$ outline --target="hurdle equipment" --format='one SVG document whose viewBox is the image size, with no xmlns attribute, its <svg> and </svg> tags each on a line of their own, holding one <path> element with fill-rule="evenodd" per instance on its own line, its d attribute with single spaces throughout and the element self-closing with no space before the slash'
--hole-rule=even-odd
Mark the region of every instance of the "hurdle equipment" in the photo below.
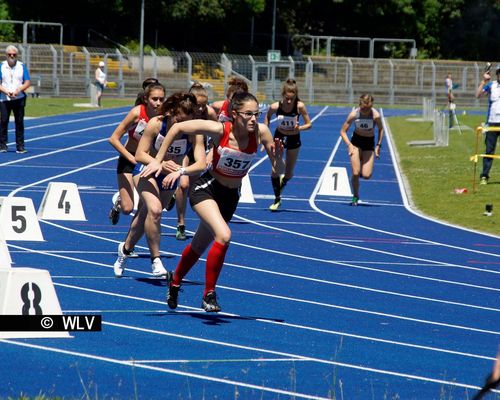
<svg viewBox="0 0 500 400">
<path fill-rule="evenodd" d="M 62 315 L 62 311 L 54 287 L 50 274 L 47 270 L 36 269 L 32 268 L 12 268 L 8 269 L 0 269 L 0 315 Z M 24 331 L 2 332 L 0 326 L 0 339 L 11 338 L 66 338 L 70 337 L 69 332 L 43 331 Z"/>
<path fill-rule="evenodd" d="M 255 203 L 255 201 L 249 176 L 247 173 L 243 179 L 241 189 L 239 203 Z"/>
<path fill-rule="evenodd" d="M 343 196 L 352 197 L 352 193 L 347 172 L 346 168 L 342 167 L 327 167 L 324 171 L 321 177 L 321 182 L 319 190 L 317 195 Z"/>
<path fill-rule="evenodd" d="M 432 121 L 434 116 L 435 102 L 432 98 L 428 98 L 424 97 L 422 99 L 422 120 L 425 121 Z"/>
<path fill-rule="evenodd" d="M 44 241 L 37 216 L 36 215 L 32 199 L 31 198 L 17 197 L 0 197 L 0 228 L 6 241 L 13 240 L 40 241 Z"/>
<path fill-rule="evenodd" d="M 434 115 L 432 127 L 433 127 L 433 140 L 421 140 L 411 141 L 406 144 L 413 146 L 445 147 L 447 147 L 449 142 L 449 128 L 446 117 L 445 113 L 438 110 L 434 110 Z"/>
<path fill-rule="evenodd" d="M 84 221 L 86 220 L 77 186 L 75 183 L 59 182 L 50 182 L 46 190 L 39 209 L 38 212 L 38 218 L 44 220 L 61 220 Z"/>
<path fill-rule="evenodd" d="M 496 132 L 500 132 L 500 127 L 494 126 L 496 127 L 490 127 L 484 124 L 482 124 L 476 128 L 475 155 L 470 156 L 470 161 L 474 162 L 472 183 L 473 185 L 473 193 L 477 192 L 476 191 L 476 178 L 477 164 L 480 157 L 483 158 L 488 157 L 486 158 L 500 159 L 500 155 L 490 154 L 478 154 L 479 144 L 479 136 L 489 131 Z"/>
</svg>

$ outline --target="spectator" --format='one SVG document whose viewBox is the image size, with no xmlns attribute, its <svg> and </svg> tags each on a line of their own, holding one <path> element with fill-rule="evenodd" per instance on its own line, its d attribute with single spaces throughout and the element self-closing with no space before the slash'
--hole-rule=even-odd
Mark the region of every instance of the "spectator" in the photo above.
<svg viewBox="0 0 500 400">
<path fill-rule="evenodd" d="M 448 73 L 446 78 L 445 80 L 445 84 L 447 96 L 447 104 L 449 112 L 449 128 L 451 129 L 453 126 L 453 119 L 455 110 L 454 97 L 453 91 L 454 87 L 451 73 Z"/>
<path fill-rule="evenodd" d="M 98 107 L 101 107 L 101 100 L 102 94 L 107 83 L 107 78 L 106 74 L 104 70 L 105 64 L 103 61 L 99 61 L 98 67 L 95 71 L 95 75 L 96 97 L 96 102 Z"/>
<path fill-rule="evenodd" d="M 491 81 L 491 76 L 489 71 L 485 72 L 482 80 L 476 92 L 476 97 L 478 98 L 487 94 L 489 95 L 489 106 L 487 116 L 487 126 L 492 127 L 500 127 L 500 63 L 496 68 L 496 75 L 497 79 L 495 81 Z M 493 161 L 493 157 L 487 157 L 489 156 L 493 156 L 495 153 L 496 146 L 500 132 L 498 131 L 487 131 L 485 137 L 485 144 L 486 148 L 485 152 L 487 156 L 483 158 L 483 169 L 480 178 L 480 184 L 485 185 L 487 184 L 490 177 L 489 175 Z"/>
<path fill-rule="evenodd" d="M 15 129 L 17 153 L 21 154 L 26 153 L 24 145 L 24 114 L 26 102 L 26 95 L 24 91 L 30 87 L 30 76 L 26 65 L 17 59 L 18 53 L 18 49 L 12 45 L 6 47 L 6 55 L 7 59 L 0 65 L 0 115 L 1 119 L 0 124 L 0 152 L 7 152 L 8 130 L 8 125 L 11 111 L 13 111 L 15 122 Z"/>
</svg>

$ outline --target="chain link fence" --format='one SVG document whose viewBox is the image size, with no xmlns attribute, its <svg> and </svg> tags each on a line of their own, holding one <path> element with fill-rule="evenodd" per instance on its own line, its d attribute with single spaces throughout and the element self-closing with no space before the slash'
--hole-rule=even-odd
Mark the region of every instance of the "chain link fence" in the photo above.
<svg viewBox="0 0 500 400">
<path fill-rule="evenodd" d="M 296 79 L 300 89 L 300 98 L 309 103 L 354 104 L 362 93 L 371 93 L 379 105 L 395 105 L 422 106 L 422 96 L 431 99 L 438 108 L 447 102 L 445 83 L 446 74 L 451 73 L 457 86 L 454 92 L 457 106 L 476 107 L 480 105 L 474 94 L 482 76 L 484 62 L 474 62 L 395 59 L 383 59 L 307 56 L 282 57 L 279 61 L 268 61 L 266 56 L 243 55 L 216 53 L 177 52 L 154 50 L 144 55 L 142 69 L 140 55 L 116 48 L 96 48 L 62 45 L 16 44 L 20 51 L 20 59 L 26 63 L 30 71 L 35 93 L 41 96 L 70 97 L 85 97 L 90 95 L 90 88 L 94 81 L 94 73 L 99 61 L 105 61 L 108 81 L 112 83 L 106 90 L 106 96 L 135 97 L 141 85 L 142 80 L 148 77 L 156 77 L 165 85 L 168 93 L 187 89 L 194 80 L 205 84 L 209 91 L 211 101 L 223 98 L 229 76 L 236 75 L 246 79 L 253 93 L 263 102 L 271 102 L 280 98 L 282 84 L 289 77 Z M 5 48 L 9 43 L 0 43 Z"/>
</svg>

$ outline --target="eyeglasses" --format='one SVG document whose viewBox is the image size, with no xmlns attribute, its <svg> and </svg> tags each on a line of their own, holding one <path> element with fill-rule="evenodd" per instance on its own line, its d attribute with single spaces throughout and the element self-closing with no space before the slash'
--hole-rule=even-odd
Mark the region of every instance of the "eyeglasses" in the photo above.
<svg viewBox="0 0 500 400">
<path fill-rule="evenodd" d="M 14 58 L 17 57 L 17 54 L 13 53 L 7 53 L 7 56 L 10 57 Z"/>
<path fill-rule="evenodd" d="M 153 101 L 157 101 L 164 102 L 165 98 L 163 97 L 151 97 L 152 102 Z"/>
<path fill-rule="evenodd" d="M 248 111 L 242 112 L 236 111 L 237 114 L 241 115 L 246 119 L 251 119 L 253 115 L 255 118 L 259 118 L 261 114 L 261 112 L 260 111 L 254 112 Z"/>
</svg>

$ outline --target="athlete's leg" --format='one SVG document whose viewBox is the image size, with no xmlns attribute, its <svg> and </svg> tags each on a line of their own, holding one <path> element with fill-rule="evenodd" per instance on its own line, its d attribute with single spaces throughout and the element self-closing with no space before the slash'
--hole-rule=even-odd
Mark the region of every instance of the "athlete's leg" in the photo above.
<svg viewBox="0 0 500 400">
<path fill-rule="evenodd" d="M 133 178 L 131 173 L 122 173 L 117 175 L 119 191 L 120 199 L 120 212 L 126 215 L 130 214 L 134 208 L 134 187 Z"/>
<path fill-rule="evenodd" d="M 352 175 L 351 180 L 353 192 L 354 197 L 359 198 L 359 180 L 361 168 L 361 162 L 360 157 L 361 157 L 359 148 L 354 146 L 353 152 L 350 156 Z"/>
<path fill-rule="evenodd" d="M 364 179 L 370 179 L 372 175 L 373 171 L 374 161 L 375 157 L 374 155 L 374 151 L 372 150 L 366 151 L 366 150 L 361 152 L 361 177 Z"/>
</svg>

